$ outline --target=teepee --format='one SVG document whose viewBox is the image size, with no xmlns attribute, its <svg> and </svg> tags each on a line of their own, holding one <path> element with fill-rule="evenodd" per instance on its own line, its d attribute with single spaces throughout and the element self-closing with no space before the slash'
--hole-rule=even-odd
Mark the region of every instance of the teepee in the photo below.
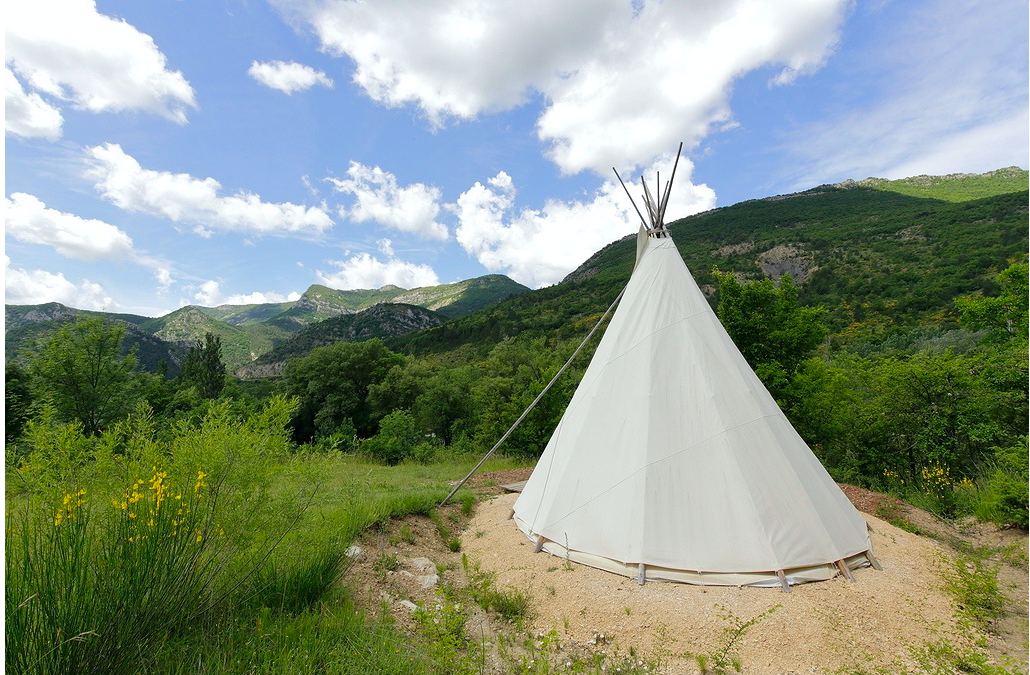
<svg viewBox="0 0 1030 675">
<path fill-rule="evenodd" d="M 663 221 L 672 180 L 655 200 L 644 183 L 644 201 L 649 223 L 641 216 L 636 263 L 622 299 L 564 415 L 513 508 L 514 522 L 540 549 L 563 558 L 639 579 L 722 585 L 782 586 L 831 578 L 839 573 L 852 580 L 851 569 L 875 563 L 865 522 L 784 415 L 731 340 L 686 267 Z"/>
</svg>

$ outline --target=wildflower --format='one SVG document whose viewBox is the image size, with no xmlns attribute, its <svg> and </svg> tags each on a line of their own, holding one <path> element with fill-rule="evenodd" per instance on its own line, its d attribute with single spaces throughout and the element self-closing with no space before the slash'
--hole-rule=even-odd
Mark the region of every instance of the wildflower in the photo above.
<svg viewBox="0 0 1030 675">
<path fill-rule="evenodd" d="M 196 533 L 196 537 L 195 541 L 196 543 L 200 543 L 202 540 L 202 535 L 199 531 Z"/>
</svg>

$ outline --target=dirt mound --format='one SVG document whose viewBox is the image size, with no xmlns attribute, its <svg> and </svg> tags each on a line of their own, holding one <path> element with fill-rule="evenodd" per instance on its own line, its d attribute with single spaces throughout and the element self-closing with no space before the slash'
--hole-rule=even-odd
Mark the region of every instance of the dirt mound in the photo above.
<svg viewBox="0 0 1030 675">
<path fill-rule="evenodd" d="M 766 588 L 705 587 L 677 584 L 648 583 L 640 587 L 634 580 L 579 565 L 568 565 L 547 553 L 534 554 L 532 545 L 507 517 L 516 495 L 503 495 L 481 505 L 462 539 L 463 547 L 486 571 L 496 573 L 499 584 L 528 593 L 538 614 L 533 627 L 541 632 L 554 629 L 571 640 L 587 644 L 599 632 L 624 650 L 632 648 L 645 654 L 668 653 L 670 672 L 697 672 L 694 654 L 718 652 L 726 638 L 725 631 L 736 619 L 747 620 L 776 608 L 743 636 L 737 649 L 746 673 L 816 673 L 857 666 L 889 665 L 907 658 L 909 645 L 923 643 L 942 633 L 962 642 L 966 638 L 955 624 L 951 599 L 941 586 L 942 552 L 939 545 L 871 517 L 873 546 L 884 570 L 856 570 L 856 584 L 841 579 L 798 586 L 789 594 Z"/>
</svg>

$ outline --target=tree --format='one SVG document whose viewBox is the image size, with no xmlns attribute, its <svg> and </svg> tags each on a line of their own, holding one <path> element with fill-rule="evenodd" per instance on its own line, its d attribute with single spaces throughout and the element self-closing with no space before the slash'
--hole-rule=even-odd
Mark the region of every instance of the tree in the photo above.
<svg viewBox="0 0 1030 675">
<path fill-rule="evenodd" d="M 59 417 L 67 421 L 77 420 L 87 435 L 96 435 L 110 424 L 127 414 L 132 404 L 132 372 L 136 363 L 134 354 L 120 355 L 120 349 L 125 330 L 124 326 L 114 323 L 105 323 L 102 318 L 88 319 L 81 318 L 60 327 L 29 362 L 29 371 L 35 383 L 52 402 Z"/>
<path fill-rule="evenodd" d="M 287 394 L 298 398 L 300 404 L 293 418 L 295 439 L 299 442 L 330 435 L 349 418 L 360 437 L 367 438 L 377 431 L 377 420 L 368 401 L 369 390 L 372 385 L 382 382 L 393 367 L 404 364 L 404 357 L 386 348 L 379 339 L 355 343 L 341 342 L 315 349 L 306 357 L 290 361 L 287 366 L 284 383 Z"/>
<path fill-rule="evenodd" d="M 997 296 L 984 296 L 980 293 L 957 298 L 955 304 L 960 313 L 962 324 L 974 330 L 986 330 L 990 339 L 996 342 L 1004 342 L 1011 339 L 1027 340 L 1028 328 L 1028 286 L 1028 272 L 1030 268 L 1027 263 L 1012 265 L 997 275 L 996 280 L 1000 288 Z"/>
<path fill-rule="evenodd" d="M 195 386 L 202 397 L 209 399 L 217 398 L 225 385 L 225 367 L 221 359 L 221 339 L 207 331 L 202 342 L 199 338 L 185 358 L 179 377 L 180 383 L 184 386 Z"/>
<path fill-rule="evenodd" d="M 823 310 L 799 306 L 798 289 L 789 275 L 784 275 L 777 286 L 771 279 L 764 279 L 741 284 L 733 274 L 715 271 L 719 292 L 718 317 L 742 354 L 780 404 L 789 406 L 792 399 L 790 388 L 803 363 L 826 338 L 828 331 L 823 321 Z"/>
<path fill-rule="evenodd" d="M 30 384 L 29 374 L 15 362 L 9 362 L 5 368 L 5 437 L 8 442 L 16 440 L 20 437 L 29 418 L 33 399 Z"/>
</svg>

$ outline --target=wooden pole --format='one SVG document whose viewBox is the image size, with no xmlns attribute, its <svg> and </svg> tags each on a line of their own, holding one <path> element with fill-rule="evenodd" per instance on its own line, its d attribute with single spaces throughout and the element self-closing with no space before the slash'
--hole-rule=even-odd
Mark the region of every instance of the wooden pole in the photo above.
<svg viewBox="0 0 1030 675">
<path fill-rule="evenodd" d="M 623 188 L 631 202 L 641 221 L 641 223 L 647 230 L 648 226 L 647 223 L 644 219 L 632 196 L 629 192 L 620 176 L 615 168 L 613 166 L 613 170 Z"/>
</svg>

